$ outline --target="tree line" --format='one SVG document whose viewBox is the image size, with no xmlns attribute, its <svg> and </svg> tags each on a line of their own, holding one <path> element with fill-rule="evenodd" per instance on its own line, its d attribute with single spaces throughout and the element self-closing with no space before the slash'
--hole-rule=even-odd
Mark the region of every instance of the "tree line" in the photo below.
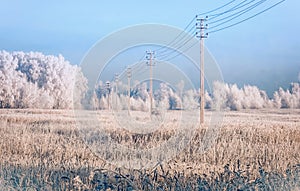
<svg viewBox="0 0 300 191">
<path fill-rule="evenodd" d="M 38 52 L 12 52 L 0 51 L 0 108 L 32 108 L 55 109 L 68 109 L 85 107 L 89 109 L 108 109 L 110 103 L 118 109 L 128 109 L 128 95 L 130 95 L 130 109 L 135 110 L 148 111 L 150 101 L 149 90 L 146 83 L 135 82 L 132 88 L 127 93 L 127 85 L 120 82 L 111 82 L 110 90 L 103 81 L 98 82 L 93 90 L 88 90 L 87 85 L 87 79 L 83 74 L 79 66 L 73 65 L 61 56 L 45 55 Z M 273 97 L 269 98 L 265 91 L 261 90 L 257 86 L 245 85 L 241 88 L 234 84 L 230 84 L 219 82 L 215 82 L 211 93 L 205 92 L 205 107 L 208 109 L 220 108 L 234 110 L 249 109 L 272 108 L 300 108 L 300 87 L 299 82 L 291 83 L 289 88 L 285 90 L 281 88 L 274 92 Z M 193 110 L 198 108 L 200 101 L 199 90 L 188 90 L 172 88 L 169 84 L 162 83 L 153 91 L 153 102 L 155 107 L 173 110 L 176 109 Z M 72 95 L 76 86 L 76 96 Z M 114 92 L 116 87 L 118 87 L 118 92 Z M 183 86 L 182 81 L 178 86 Z"/>
</svg>

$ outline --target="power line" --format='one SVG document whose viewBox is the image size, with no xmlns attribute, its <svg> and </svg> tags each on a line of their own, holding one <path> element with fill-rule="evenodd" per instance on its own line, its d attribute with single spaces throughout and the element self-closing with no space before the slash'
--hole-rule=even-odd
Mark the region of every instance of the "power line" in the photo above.
<svg viewBox="0 0 300 191">
<path fill-rule="evenodd" d="M 192 24 L 193 24 L 196 18 L 196 17 L 197 16 L 193 17 L 185 28 L 172 40 L 166 45 L 163 46 L 155 50 L 154 51 L 154 52 L 158 52 L 159 51 L 163 52 L 164 50 L 161 49 L 168 49 L 171 45 L 173 46 L 175 46 L 171 44 L 174 43 L 181 35 L 185 33 L 186 29 L 187 31 L 188 29 L 191 25 Z M 194 28 L 192 26 L 192 28 L 190 30 Z"/>
<path fill-rule="evenodd" d="M 187 44 L 194 36 L 190 39 L 186 39 L 186 36 L 182 36 L 182 34 L 186 32 L 184 31 L 189 28 L 194 20 L 199 16 L 214 12 L 227 6 L 231 4 L 237 0 L 233 0 L 217 8 L 207 12 L 199 14 L 190 21 L 183 31 L 172 40 L 169 44 L 162 47 L 156 50 L 159 50 L 164 49 L 163 51 L 159 51 L 157 55 L 157 57 L 161 59 L 168 60 L 172 59 L 178 56 L 179 55 L 176 55 L 167 59 L 166 58 L 176 52 Z M 225 21 L 214 26 L 210 27 L 210 29 L 216 28 L 229 22 L 233 20 L 250 11 L 266 1 L 268 0 L 261 0 L 245 8 L 244 9 L 233 14 L 212 22 L 208 23 L 209 24 L 217 23 L 222 21 L 225 20 Z M 238 10 L 256 1 L 257 0 L 251 0 L 250 2 L 246 2 L 249 0 L 244 0 L 228 10 L 221 13 L 213 14 L 211 15 L 215 17 L 208 19 L 212 20 L 220 16 L 230 12 Z M 278 3 L 248 18 L 228 26 L 222 28 L 217 30 L 209 31 L 209 33 L 213 33 L 234 26 L 250 19 L 276 6 L 286 0 L 283 0 Z M 173 42 L 173 46 L 175 45 L 179 45 L 178 47 L 171 49 L 170 50 L 170 46 Z M 180 52 L 184 52 L 193 47 L 193 45 L 182 51 Z M 191 32 L 192 28 L 187 32 Z"/>
<path fill-rule="evenodd" d="M 207 20 L 205 19 L 196 19 L 201 22 L 200 23 L 200 27 L 196 27 L 201 30 L 200 31 L 200 65 L 200 99 L 201 97 L 200 104 L 200 125 L 204 124 L 204 69 L 204 40 L 207 36 L 208 35 L 203 32 L 206 30 L 206 25 L 203 23 Z M 217 23 L 223 20 L 225 20 L 225 21 L 211 28 L 215 28 L 231 21 L 232 20 L 237 18 L 255 8 L 266 1 L 268 0 L 262 0 L 258 2 L 251 5 L 244 9 L 224 18 L 218 20 L 210 23 Z M 257 16 L 271 9 L 285 1 L 286 0 L 283 0 L 247 18 L 235 23 L 225 27 L 211 31 L 209 32 L 212 33 L 226 29 L 234 26 L 244 22 Z M 246 4 L 247 0 L 244 0 L 244 1 L 224 12 L 214 16 L 213 19 L 230 12 L 235 11 L 244 7 L 256 1 L 253 0 L 247 3 Z M 214 11 L 220 9 L 234 2 L 236 0 L 234 0 L 212 11 Z M 179 52 L 178 54 L 164 61 L 167 61 L 176 57 L 182 54 L 182 52 Z M 195 36 L 191 36 L 193 37 L 187 41 L 182 45 L 179 47 L 181 48 Z M 163 56 L 159 55 L 162 57 L 167 57 L 171 54 L 163 54 Z M 197 43 L 193 43 L 189 48 L 184 51 L 186 51 L 195 45 Z M 150 80 L 152 77 L 152 71 L 150 67 Z M 178 53 L 178 48 L 172 51 L 177 51 Z M 151 97 L 152 95 L 152 86 L 151 88 Z M 150 66 L 151 64 L 151 56 L 150 58 Z M 209 13 L 208 11 L 206 14 Z"/>
<path fill-rule="evenodd" d="M 171 57 L 167 59 L 162 60 L 164 61 L 169 61 L 179 56 L 183 53 L 187 51 L 197 44 L 199 42 L 196 42 L 194 43 L 182 51 L 181 52 L 177 51 L 175 52 L 179 52 L 177 54 L 172 57 Z"/>
<path fill-rule="evenodd" d="M 181 34 L 186 33 L 188 33 L 183 36 L 176 42 L 172 44 L 168 44 L 170 45 L 166 46 L 165 45 L 166 49 L 162 51 L 155 51 L 158 57 L 159 56 L 165 54 L 165 52 L 171 51 L 170 50 L 170 48 L 177 46 L 179 47 L 182 46 L 182 43 L 183 45 L 188 37 L 188 35 L 187 34 L 196 32 L 195 31 L 195 29 L 193 25 L 187 32 L 183 31 L 182 30 Z"/>
<path fill-rule="evenodd" d="M 176 52 L 182 48 L 194 38 L 196 34 L 195 31 L 196 33 L 196 29 L 194 29 L 193 33 L 195 34 L 191 36 L 186 35 L 188 36 L 185 37 L 189 37 L 187 40 L 180 45 L 176 47 L 172 48 L 174 49 L 169 49 L 169 52 L 167 53 L 162 54 L 158 54 L 157 58 L 162 59 L 166 58 L 170 55 L 171 55 L 175 52 Z"/>
<path fill-rule="evenodd" d="M 153 51 L 155 52 L 159 52 L 157 51 L 164 52 L 165 52 L 169 50 L 169 47 L 174 46 L 176 43 L 176 45 L 183 39 L 181 38 L 180 38 L 181 35 L 185 33 L 186 29 L 187 31 L 188 29 L 197 17 L 202 15 L 206 15 L 210 13 L 212 13 L 225 7 L 231 4 L 237 0 L 233 0 L 219 7 L 209 11 L 202 13 L 198 14 L 194 17 L 193 17 L 185 28 L 171 41 L 166 45 L 163 46 Z M 188 33 L 193 29 L 194 28 L 191 28 Z M 179 40 L 178 40 L 179 38 L 181 39 Z M 159 55 L 158 53 L 157 55 Z M 161 51 L 162 50 L 164 51 Z"/>
<path fill-rule="evenodd" d="M 138 70 L 135 70 L 132 72 L 135 77 L 138 76 L 142 75 L 143 74 L 148 70 L 146 66 L 146 62 L 145 64 L 144 62 Z"/>
<path fill-rule="evenodd" d="M 215 18 L 219 18 L 218 17 L 230 12 L 237 10 L 244 7 L 245 6 L 249 5 L 250 4 L 255 1 L 257 0 L 251 0 L 250 2 L 246 3 L 244 3 L 248 1 L 249 0 L 245 0 L 243 1 L 237 5 L 228 10 L 221 13 L 219 13 L 207 16 L 210 17 L 206 20 L 214 20 Z"/>
<path fill-rule="evenodd" d="M 199 16 L 206 15 L 210 13 L 214 12 L 223 8 L 227 6 L 228 5 L 229 5 L 237 0 L 233 0 L 229 2 L 228 3 L 223 5 L 219 7 L 214 9 L 207 12 L 201 13 L 196 16 Z"/>
<path fill-rule="evenodd" d="M 280 4 L 284 2 L 286 0 L 283 0 L 265 9 L 264 10 L 257 13 L 247 18 L 235 23 L 225 27 L 211 31 L 209 31 L 209 33 L 213 33 L 224 30 L 225 29 L 229 28 L 242 23 L 255 17 L 271 9 Z"/>
<path fill-rule="evenodd" d="M 166 45 L 160 48 L 155 50 L 155 52 L 159 52 L 155 55 L 157 55 L 157 58 L 164 59 L 175 52 L 177 52 L 177 50 L 185 46 L 193 37 L 189 39 L 185 38 L 188 36 L 182 34 L 186 33 L 186 31 L 188 28 L 189 30 L 187 33 L 190 33 L 191 32 L 193 28 L 189 28 L 194 21 L 198 16 L 207 14 L 212 13 L 225 7 L 231 4 L 237 0 L 233 0 L 215 9 L 196 15 L 188 24 L 183 31 L 181 31 L 171 42 Z M 240 2 L 239 4 L 230 9 L 231 10 L 239 8 L 238 6 L 242 4 Z M 178 46 L 176 47 L 172 49 L 174 50 L 170 49 L 171 45 L 174 47 L 174 46 Z M 246 0 L 243 2 L 248 1 Z M 193 33 L 195 32 L 194 30 Z M 163 51 L 160 51 L 161 50 Z"/>
<path fill-rule="evenodd" d="M 140 60 L 131 66 L 129 67 L 137 69 L 143 65 L 141 64 L 143 59 L 145 58 L 145 54 L 143 54 L 143 56 L 139 59 Z M 126 71 L 126 69 L 124 70 L 119 74 L 119 78 L 121 78 L 125 77 Z"/>
<path fill-rule="evenodd" d="M 145 62 L 139 62 L 133 65 L 131 65 L 132 71 L 133 72 L 137 72 L 143 68 L 144 64 L 143 63 Z"/>
<path fill-rule="evenodd" d="M 207 24 L 210 24 L 222 21 L 222 20 L 226 20 L 226 21 L 223 22 L 212 27 L 210 27 L 210 29 L 215 28 L 222 25 L 227 23 L 235 19 L 248 12 L 257 7 L 261 4 L 265 2 L 267 0 L 262 0 L 258 2 L 253 5 L 250 6 L 238 12 L 233 14 L 226 17 L 213 22 Z M 230 19 L 227 18 L 232 18 Z M 229 19 L 227 20 L 225 19 Z"/>
<path fill-rule="evenodd" d="M 170 51 L 170 53 L 163 56 L 157 57 L 161 60 L 170 60 L 168 57 L 172 55 L 177 52 L 180 52 L 176 54 L 180 54 L 188 50 L 190 48 L 185 49 L 182 51 L 179 50 L 181 49 L 188 43 L 196 36 L 196 34 L 192 36 L 191 36 L 189 40 L 188 40 L 180 47 L 174 49 L 173 48 L 171 53 Z M 171 58 L 173 58 L 172 56 Z"/>
</svg>

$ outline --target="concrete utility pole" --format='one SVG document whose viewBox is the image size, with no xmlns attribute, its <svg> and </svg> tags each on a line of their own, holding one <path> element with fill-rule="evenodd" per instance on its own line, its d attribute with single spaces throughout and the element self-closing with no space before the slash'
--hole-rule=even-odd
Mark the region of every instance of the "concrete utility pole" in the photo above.
<svg viewBox="0 0 300 191">
<path fill-rule="evenodd" d="M 108 94 L 108 98 L 107 102 L 108 106 L 108 110 L 110 110 L 110 96 L 111 90 L 110 83 L 108 80 L 106 83 L 106 87 Z"/>
<path fill-rule="evenodd" d="M 200 124 L 204 124 L 204 108 L 205 104 L 204 93 L 204 38 L 207 38 L 207 34 L 204 33 L 204 30 L 208 28 L 204 25 L 204 22 L 207 20 L 202 18 L 197 18 L 197 22 L 198 21 L 196 25 L 197 27 L 195 28 L 199 29 L 200 36 L 196 36 L 199 38 L 200 38 Z"/>
<path fill-rule="evenodd" d="M 131 68 L 129 67 L 127 68 L 127 72 L 128 86 L 128 113 L 130 116 L 130 87 L 131 83 L 130 85 L 131 81 L 131 77 L 132 75 Z"/>
<path fill-rule="evenodd" d="M 153 75 L 152 66 L 154 66 L 154 61 L 153 63 L 154 55 L 155 53 L 152 51 L 146 51 L 147 57 L 146 57 L 148 61 L 147 63 L 150 68 L 150 79 L 149 77 L 150 83 L 150 88 L 149 92 L 150 102 L 150 116 L 152 115 L 153 103 L 152 104 L 153 94 Z"/>
</svg>

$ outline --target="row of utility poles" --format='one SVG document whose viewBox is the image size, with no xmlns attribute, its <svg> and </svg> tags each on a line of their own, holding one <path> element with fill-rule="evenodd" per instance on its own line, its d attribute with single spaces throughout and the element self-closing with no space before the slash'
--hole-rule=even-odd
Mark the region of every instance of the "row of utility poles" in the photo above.
<svg viewBox="0 0 300 191">
<path fill-rule="evenodd" d="M 148 61 L 147 64 L 150 68 L 150 88 L 149 92 L 150 102 L 150 106 L 149 111 L 151 116 L 153 109 L 153 67 L 155 64 L 153 60 L 154 58 L 154 54 L 156 54 L 152 51 L 148 51 L 146 52 L 147 56 L 148 57 L 146 57 Z M 130 96 L 131 84 L 132 71 L 131 67 L 127 67 L 126 72 L 127 76 L 128 90 L 127 88 L 128 95 L 128 99 L 127 103 L 128 107 L 128 113 L 130 116 L 130 100 L 131 94 Z M 106 86 L 108 93 L 108 108 L 110 111 L 111 107 L 110 99 L 111 89 L 111 85 L 109 81 L 106 82 Z M 118 87 L 119 75 L 117 74 L 115 74 L 115 84 L 116 84 L 115 88 L 116 95 L 118 91 Z M 116 105 L 118 104 L 116 99 Z"/>
<path fill-rule="evenodd" d="M 204 92 L 204 39 L 207 38 L 207 34 L 204 33 L 204 30 L 208 27 L 203 23 L 207 20 L 202 18 L 197 18 L 196 29 L 198 30 L 197 35 L 197 36 L 200 40 L 200 124 L 204 124 L 204 109 L 205 105 Z M 146 55 L 147 63 L 148 67 L 149 65 L 149 84 L 150 88 L 149 90 L 150 106 L 149 111 L 151 117 L 153 110 L 153 66 L 155 65 L 154 58 L 155 52 L 153 51 L 146 51 L 147 57 Z M 126 69 L 128 88 L 127 92 L 128 92 L 128 113 L 130 116 L 130 99 L 131 95 L 130 94 L 131 86 L 132 70 L 130 66 Z M 108 80 L 106 83 L 106 87 L 108 91 L 108 109 L 111 109 L 110 97 L 111 91 L 110 83 Z M 119 74 L 115 74 L 115 82 L 116 84 L 115 91 L 117 95 L 118 89 Z M 117 101 L 116 104 L 118 104 Z"/>
<path fill-rule="evenodd" d="M 204 124 L 204 106 L 205 108 L 204 88 L 204 39 L 207 38 L 208 34 L 204 32 L 207 28 L 205 24 L 206 18 L 198 18 L 198 14 L 196 17 L 196 22 L 197 36 L 200 40 L 200 124 Z M 148 62 L 147 63 L 150 68 L 150 88 L 149 92 L 150 102 L 150 115 L 152 115 L 153 103 L 152 104 L 153 98 L 153 72 L 152 68 L 154 64 L 154 51 L 147 51 L 147 58 Z M 217 32 L 234 26 L 244 22 L 257 16 L 267 11 L 284 2 L 286 0 L 281 0 L 275 4 L 249 17 L 230 25 L 209 31 L 211 33 Z M 237 13 L 243 12 L 242 13 L 232 18 L 236 13 L 226 17 L 212 23 L 223 21 L 212 28 L 215 28 L 224 24 L 234 19 L 251 10 L 253 5 Z M 130 113 L 130 88 L 131 72 L 131 68 L 127 68 L 128 88 L 128 113 Z M 246 4 L 241 3 L 240 6 L 236 6 L 222 13 L 218 14 L 213 18 L 215 18 L 226 13 L 233 11 L 245 6 Z M 232 1 L 218 8 L 207 13 L 213 12 L 224 7 L 234 1 Z M 107 86 L 110 86 L 109 81 Z M 199 15 L 204 15 L 203 13 Z M 227 19 L 229 20 L 221 21 Z M 108 104 L 110 108 L 110 104 L 108 103 Z"/>
</svg>

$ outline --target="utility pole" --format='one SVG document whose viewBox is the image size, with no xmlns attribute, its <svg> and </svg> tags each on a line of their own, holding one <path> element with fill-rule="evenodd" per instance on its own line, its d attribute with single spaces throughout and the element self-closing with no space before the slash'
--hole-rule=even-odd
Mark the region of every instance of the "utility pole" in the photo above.
<svg viewBox="0 0 300 191">
<path fill-rule="evenodd" d="M 110 110 L 110 96 L 111 90 L 110 83 L 108 80 L 106 83 L 106 87 L 108 94 L 108 98 L 107 102 L 108 106 L 108 110 Z"/>
<path fill-rule="evenodd" d="M 116 104 L 116 110 L 118 110 L 118 88 L 119 74 L 116 73 L 115 76 L 115 90 Z"/>
<path fill-rule="evenodd" d="M 200 38 L 200 124 L 204 124 L 204 107 L 205 103 L 204 94 L 204 38 L 207 38 L 207 34 L 204 33 L 204 30 L 207 29 L 207 25 L 204 25 L 204 22 L 207 20 L 202 18 L 197 18 L 196 28 L 199 30 L 200 36 L 196 36 L 199 38 Z"/>
<path fill-rule="evenodd" d="M 150 76 L 149 81 L 150 79 L 150 88 L 149 92 L 150 102 L 150 116 L 152 115 L 153 103 L 152 104 L 153 94 L 153 75 L 152 66 L 154 66 L 154 61 L 153 63 L 154 55 L 155 53 L 152 51 L 146 51 L 147 57 L 146 57 L 148 61 L 147 63 L 150 68 Z"/>
<path fill-rule="evenodd" d="M 132 74 L 131 69 L 130 67 L 127 67 L 127 72 L 128 86 L 128 113 L 130 116 L 130 88 L 131 78 Z"/>
</svg>

